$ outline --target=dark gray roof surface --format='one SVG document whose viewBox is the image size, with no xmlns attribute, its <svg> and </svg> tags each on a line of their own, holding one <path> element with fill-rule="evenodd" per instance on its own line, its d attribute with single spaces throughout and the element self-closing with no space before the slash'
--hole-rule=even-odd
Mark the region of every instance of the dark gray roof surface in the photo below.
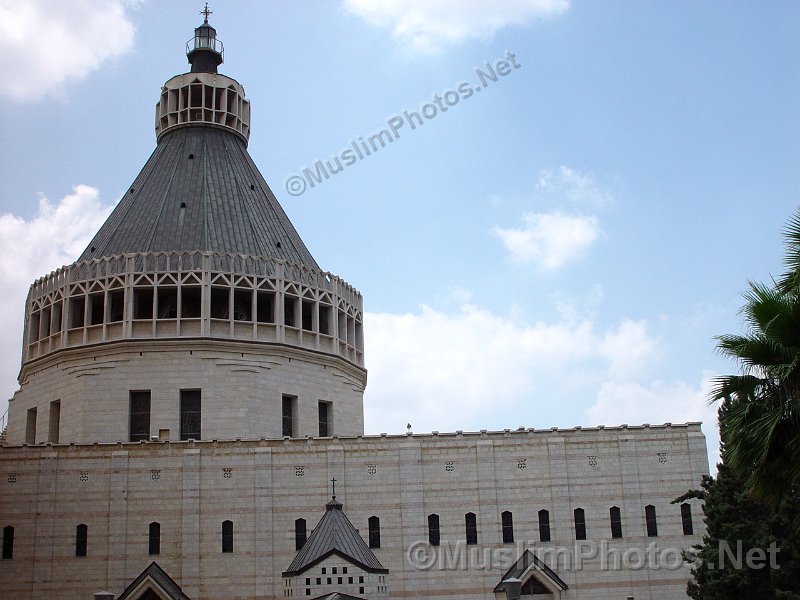
<svg viewBox="0 0 800 600">
<path fill-rule="evenodd" d="M 135 252 L 170 251 L 211 251 L 272 257 L 319 268 L 246 150 L 245 142 L 236 134 L 214 126 L 189 126 L 178 128 L 162 137 L 155 150 L 134 182 L 78 260 Z"/>
<path fill-rule="evenodd" d="M 127 600 L 130 595 L 140 584 L 144 579 L 149 578 L 168 594 L 171 600 L 192 600 L 185 595 L 177 584 L 156 562 L 152 562 L 122 593 L 117 600 Z"/>
<path fill-rule="evenodd" d="M 365 599 L 342 593 L 335 592 L 333 593 L 317 597 L 312 600 L 365 600 Z"/>
<path fill-rule="evenodd" d="M 301 573 L 332 554 L 336 554 L 369 572 L 378 573 L 388 573 L 344 513 L 342 509 L 342 504 L 334 499 L 326 504 L 327 510 L 283 576 L 290 577 Z"/>
</svg>

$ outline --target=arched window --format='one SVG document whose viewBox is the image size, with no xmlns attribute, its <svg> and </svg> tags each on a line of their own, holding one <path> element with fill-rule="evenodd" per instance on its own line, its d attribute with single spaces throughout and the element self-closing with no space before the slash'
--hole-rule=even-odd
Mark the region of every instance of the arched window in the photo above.
<svg viewBox="0 0 800 600">
<path fill-rule="evenodd" d="M 156 522 L 149 523 L 149 555 L 160 555 L 160 523 Z"/>
<path fill-rule="evenodd" d="M 466 543 L 469 545 L 474 545 L 478 543 L 477 526 L 477 522 L 475 513 L 469 512 L 465 514 L 465 523 Z"/>
<path fill-rule="evenodd" d="M 88 528 L 86 524 L 80 524 L 76 527 L 75 548 L 75 556 L 80 557 L 85 557 L 87 554 Z"/>
<path fill-rule="evenodd" d="M 584 509 L 580 508 L 576 508 L 574 511 L 574 516 L 575 536 L 576 540 L 586 540 L 586 529 L 585 514 Z"/>
<path fill-rule="evenodd" d="M 432 514 L 428 516 L 428 529 L 429 543 L 433 546 L 440 546 L 440 529 L 439 516 L 436 514 Z"/>
<path fill-rule="evenodd" d="M 380 548 L 381 544 L 380 539 L 380 521 L 379 517 L 375 516 L 371 516 L 368 520 L 368 540 L 370 548 Z"/>
<path fill-rule="evenodd" d="M 13 559 L 14 528 L 14 527 L 9 525 L 4 527 L 3 532 L 2 555 L 2 559 Z"/>
<path fill-rule="evenodd" d="M 551 540 L 550 527 L 549 510 L 543 509 L 538 511 L 539 533 L 540 541 L 545 542 Z"/>
<path fill-rule="evenodd" d="M 611 530 L 612 538 L 623 538 L 622 530 L 621 512 L 618 506 L 614 506 L 609 509 Z"/>
<path fill-rule="evenodd" d="M 234 533 L 233 522 L 229 520 L 225 520 L 222 524 L 222 553 L 232 553 L 234 546 Z"/>
<path fill-rule="evenodd" d="M 647 505 L 645 508 L 646 523 L 647 537 L 658 537 L 657 523 L 656 508 L 652 505 Z"/>
<path fill-rule="evenodd" d="M 687 503 L 683 503 L 681 506 L 681 514 L 683 530 L 684 535 L 693 535 L 693 528 L 691 506 Z"/>
<path fill-rule="evenodd" d="M 295 541 L 296 551 L 298 551 L 302 548 L 305 543 L 307 539 L 306 520 L 302 518 L 295 519 Z"/>
<path fill-rule="evenodd" d="M 501 514 L 502 532 L 502 537 L 503 543 L 514 543 L 513 516 L 510 511 L 505 511 Z"/>
</svg>

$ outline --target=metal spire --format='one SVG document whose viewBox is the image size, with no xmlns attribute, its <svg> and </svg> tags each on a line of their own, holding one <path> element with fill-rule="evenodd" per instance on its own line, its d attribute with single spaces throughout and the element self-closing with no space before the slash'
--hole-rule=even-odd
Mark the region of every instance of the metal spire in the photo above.
<svg viewBox="0 0 800 600">
<path fill-rule="evenodd" d="M 209 9 L 208 4 L 206 1 L 204 9 L 199 13 L 204 16 L 204 24 L 208 24 L 208 16 L 214 12 L 210 10 Z"/>
</svg>

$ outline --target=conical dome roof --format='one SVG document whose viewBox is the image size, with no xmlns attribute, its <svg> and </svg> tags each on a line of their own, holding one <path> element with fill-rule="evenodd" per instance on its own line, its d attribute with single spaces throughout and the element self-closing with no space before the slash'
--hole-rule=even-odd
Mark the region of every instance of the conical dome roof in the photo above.
<svg viewBox="0 0 800 600">
<path fill-rule="evenodd" d="M 177 127 L 162 136 L 156 149 L 126 194 L 89 244 L 79 260 L 137 252 L 172 251 L 206 251 L 274 257 L 318 269 L 318 266 L 247 152 L 245 142 L 239 135 L 219 127 L 201 124 Z"/>
</svg>

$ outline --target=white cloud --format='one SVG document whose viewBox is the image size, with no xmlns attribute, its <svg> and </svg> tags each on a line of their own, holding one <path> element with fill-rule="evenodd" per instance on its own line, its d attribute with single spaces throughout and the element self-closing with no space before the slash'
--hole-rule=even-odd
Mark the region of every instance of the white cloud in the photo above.
<svg viewBox="0 0 800 600">
<path fill-rule="evenodd" d="M 345 0 L 345 5 L 348 10 L 374 25 L 390 29 L 394 38 L 410 50 L 426 52 L 434 51 L 446 45 L 460 42 L 471 38 L 490 39 L 497 30 L 510 25 L 522 25 L 535 18 L 555 16 L 568 10 L 569 0 L 506 0 L 500 3 L 481 0 Z"/>
<path fill-rule="evenodd" d="M 28 288 L 34 280 L 63 265 L 74 261 L 109 214 L 113 206 L 104 206 L 100 201 L 97 189 L 83 185 L 74 186 L 73 192 L 54 205 L 41 196 L 36 215 L 29 220 L 8 213 L 0 215 L 0 288 L 4 290 L 0 298 L 0 314 L 6 315 L 4 330 L 0 346 L 0 414 L 5 411 L 5 402 L 15 391 L 21 351 L 24 308 Z"/>
<path fill-rule="evenodd" d="M 573 203 L 584 204 L 601 207 L 611 204 L 614 200 L 614 196 L 611 190 L 600 184 L 591 172 L 583 172 L 566 166 L 562 166 L 557 169 L 543 169 L 539 171 L 535 192 L 538 197 L 554 197 L 560 200 L 565 199 Z"/>
<path fill-rule="evenodd" d="M 645 323 L 625 320 L 599 333 L 593 320 L 562 320 L 558 322 L 526 324 L 517 318 L 504 317 L 470 304 L 463 304 L 457 313 L 447 313 L 425 306 L 416 314 L 367 313 L 365 325 L 367 366 L 370 373 L 365 405 L 367 431 L 371 433 L 382 431 L 398 433 L 409 419 L 417 431 L 468 429 L 483 425 L 478 418 L 492 411 L 521 413 L 531 426 L 531 418 L 541 427 L 541 410 L 532 410 L 531 406 L 568 402 L 565 397 L 553 398 L 555 393 L 585 379 L 592 391 L 601 381 L 616 376 L 631 377 L 644 359 L 641 355 L 647 348 L 656 356 L 659 342 L 647 336 Z"/>
<path fill-rule="evenodd" d="M 54 2 L 50 0 L 0 0 L 0 36 L 3 46 L 4 71 L 3 94 L 15 101 L 35 99 L 59 89 L 64 83 L 85 77 L 109 59 L 122 55 L 132 47 L 135 28 L 126 16 L 126 2 L 119 0 L 75 0 Z"/>
<path fill-rule="evenodd" d="M 554 270 L 583 256 L 591 245 L 600 237 L 602 232 L 596 217 L 591 215 L 572 214 L 557 211 L 550 213 L 537 213 L 527 212 L 523 214 L 524 226 L 520 228 L 507 228 L 496 227 L 492 230 L 502 241 L 514 261 L 529 264 L 536 264 L 542 271 Z"/>
<path fill-rule="evenodd" d="M 710 406 L 707 401 L 712 373 L 704 371 L 702 380 L 697 386 L 681 381 L 653 381 L 646 385 L 636 382 L 606 382 L 601 385 L 596 402 L 585 412 L 589 423 L 612 425 L 652 423 L 683 423 L 689 421 L 702 421 L 708 449 L 710 466 L 712 473 L 719 459 L 719 435 L 717 427 L 717 406 Z"/>
</svg>

